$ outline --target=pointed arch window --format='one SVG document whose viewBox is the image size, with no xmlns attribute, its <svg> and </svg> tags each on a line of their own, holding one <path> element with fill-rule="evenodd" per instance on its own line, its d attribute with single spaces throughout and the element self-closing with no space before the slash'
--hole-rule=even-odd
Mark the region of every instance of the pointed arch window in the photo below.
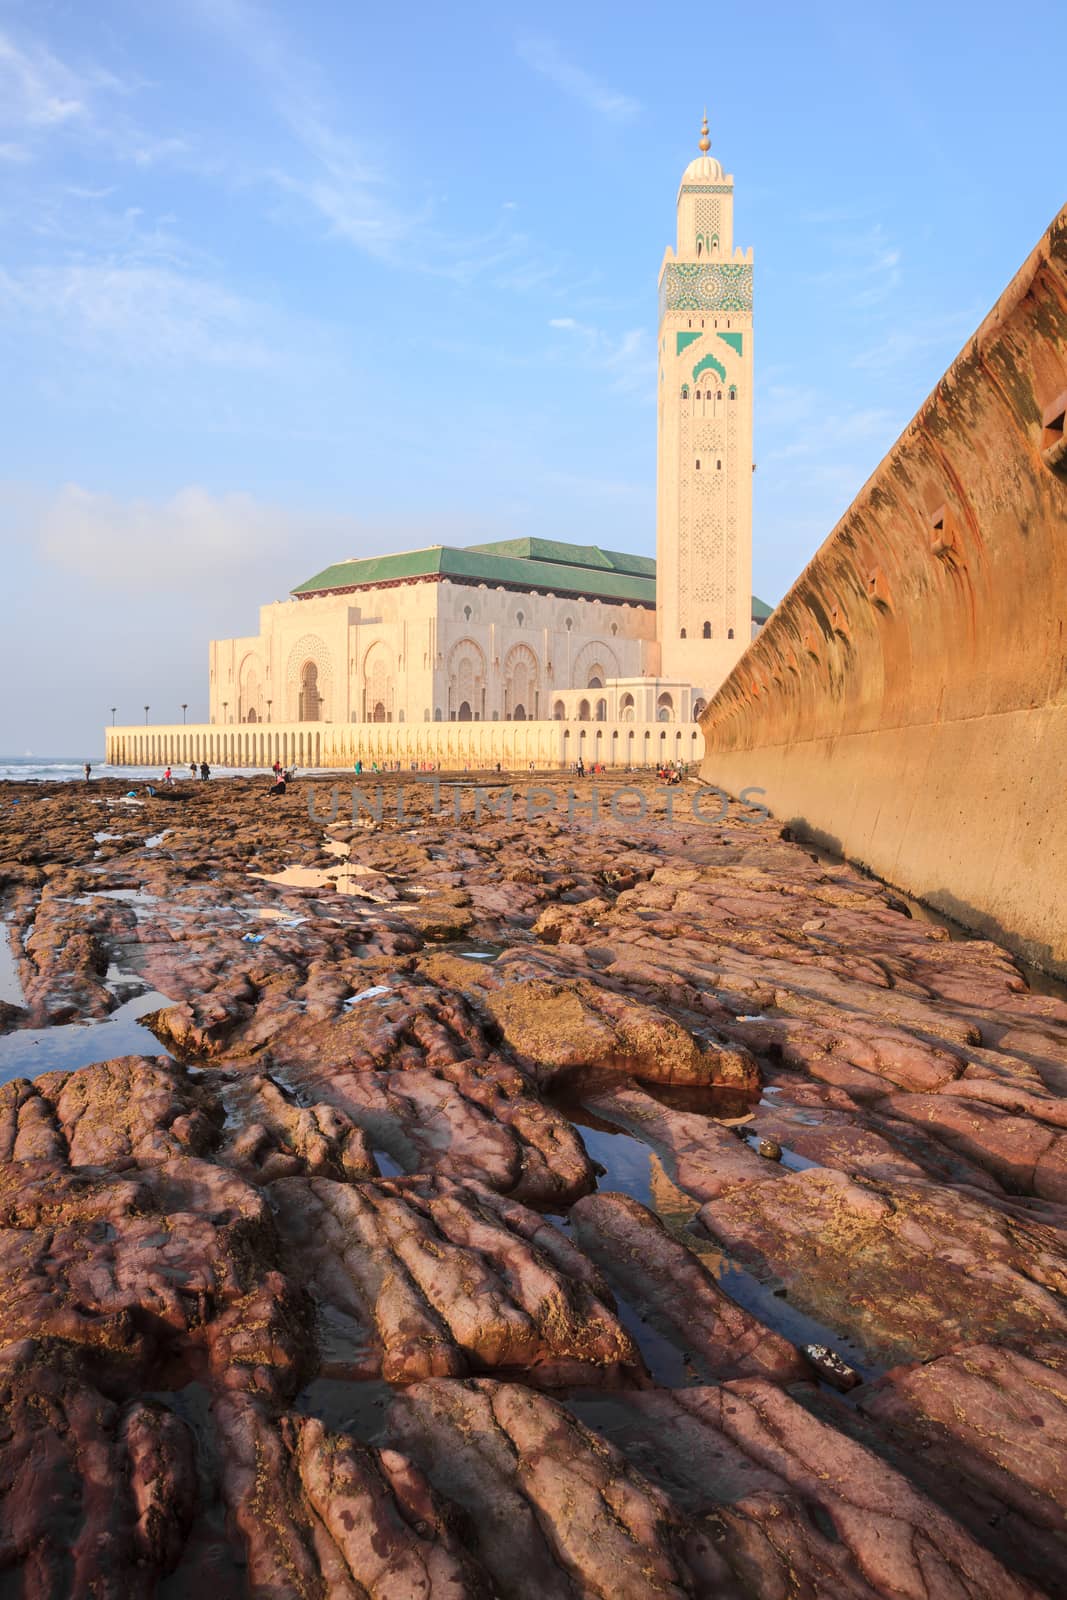
<svg viewBox="0 0 1067 1600">
<path fill-rule="evenodd" d="M 703 638 L 706 640 L 712 638 L 712 629 L 710 621 L 705 621 L 703 625 Z"/>
</svg>

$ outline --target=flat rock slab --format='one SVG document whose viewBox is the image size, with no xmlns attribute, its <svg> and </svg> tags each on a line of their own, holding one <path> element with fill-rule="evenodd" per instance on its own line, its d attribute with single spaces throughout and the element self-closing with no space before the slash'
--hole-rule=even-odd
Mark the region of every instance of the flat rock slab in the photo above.
<svg viewBox="0 0 1067 1600">
<path fill-rule="evenodd" d="M 978 1195 L 916 1183 L 888 1183 L 854 1179 L 829 1169 L 813 1169 L 770 1183 L 745 1185 L 701 1207 L 699 1219 L 739 1260 L 784 1281 L 793 1304 L 856 1341 L 873 1365 L 926 1360 L 966 1343 L 997 1341 L 1027 1348 L 1039 1342 L 1063 1340 L 1067 1333 L 1062 1297 L 1067 1287 L 1062 1233 L 984 1202 Z"/>
<path fill-rule="evenodd" d="M 193 1082 L 181 1067 L 164 1057 L 124 1056 L 68 1073 L 50 1071 L 32 1081 L 17 1079 L 0 1086 L 0 1160 L 54 1159 L 62 1165 L 120 1169 L 206 1152 L 214 1141 L 216 1131 Z"/>
<path fill-rule="evenodd" d="M 892 1370 L 861 1398 L 860 1406 L 911 1459 L 922 1483 L 1001 1556 L 1008 1568 L 1031 1577 L 1053 1594 L 1062 1589 L 1067 1568 L 1067 1520 L 1062 1491 L 1067 1479 L 1067 1376 L 1010 1349 L 984 1345 L 970 1347 L 921 1366 Z"/>
<path fill-rule="evenodd" d="M 560 1231 L 531 1211 L 480 1186 L 430 1177 L 345 1185 L 322 1180 L 281 1180 L 270 1191 L 288 1244 L 292 1267 L 323 1303 L 353 1323 L 353 1372 L 404 1384 L 430 1377 L 519 1371 L 536 1386 L 636 1383 L 648 1380 L 640 1354 L 615 1316 L 610 1294 L 593 1267 Z"/>
<path fill-rule="evenodd" d="M 758 1084 L 758 1068 L 745 1048 L 696 1034 L 660 1008 L 626 993 L 620 985 L 602 982 L 590 968 L 576 974 L 573 961 L 561 960 L 558 952 L 510 951 L 489 969 L 447 957 L 432 958 L 421 965 L 428 975 L 463 988 L 494 1021 L 509 1051 L 546 1086 L 575 1072 L 610 1071 L 648 1081 L 690 1086 L 726 1086 L 750 1089 Z"/>
<path fill-rule="evenodd" d="M 278 1270 L 278 1246 L 273 1220 L 260 1193 L 226 1170 L 189 1157 L 126 1175 L 57 1173 L 46 1163 L 17 1163 L 4 1168 L 0 1207 L 0 1346 L 28 1338 L 46 1339 L 90 1358 L 116 1389 L 166 1387 L 189 1378 L 191 1369 L 207 1368 L 221 1387 L 275 1394 L 296 1384 L 307 1345 L 304 1303 Z"/>
<path fill-rule="evenodd" d="M 1029 1116 L 1015 1115 L 979 1099 L 955 1094 L 888 1096 L 884 1106 L 889 1115 L 915 1123 L 969 1160 L 984 1168 L 1011 1192 L 1029 1194 L 1067 1204 L 1067 1132 Z"/>
<path fill-rule="evenodd" d="M 408 1172 L 434 1172 L 478 1180 L 525 1203 L 561 1208 L 595 1187 L 595 1171 L 577 1133 L 566 1118 L 537 1099 L 524 1077 L 513 1067 L 499 1062 L 471 1059 L 431 1071 L 421 1066 L 404 1071 L 323 1071 L 319 1065 L 287 1067 L 286 1080 L 307 1097 L 335 1106 L 365 1133 L 369 1145 L 384 1150 Z"/>
<path fill-rule="evenodd" d="M 975 1600 L 1032 1600 L 1035 1591 L 1003 1565 L 991 1551 L 906 1478 L 871 1451 L 812 1414 L 773 1383 L 747 1378 L 712 1388 L 665 1390 L 574 1402 L 574 1409 L 702 1526 L 715 1529 L 715 1544 L 745 1593 L 763 1600 L 791 1600 L 796 1595 L 816 1600 L 931 1599 L 942 1596 Z"/>
<path fill-rule="evenodd" d="M 742 1592 L 705 1532 L 678 1511 L 668 1496 L 632 1468 L 620 1451 L 586 1428 L 561 1406 L 518 1385 L 479 1380 L 460 1383 L 445 1380 L 414 1385 L 396 1398 L 389 1416 L 390 1435 L 434 1485 L 467 1514 L 471 1551 L 490 1575 L 499 1600 L 676 1600 L 686 1595 L 740 1600 Z"/>
<path fill-rule="evenodd" d="M 317 1419 L 290 1414 L 275 1419 L 253 1404 L 229 1402 L 221 1408 L 220 1425 L 224 1446 L 223 1484 L 231 1516 L 245 1547 L 248 1593 L 257 1600 L 294 1596 L 306 1600 L 491 1600 L 494 1592 L 486 1574 L 464 1548 L 463 1530 L 450 1506 L 435 1495 L 424 1476 L 399 1452 L 368 1447 L 348 1435 L 327 1430 Z"/>
</svg>

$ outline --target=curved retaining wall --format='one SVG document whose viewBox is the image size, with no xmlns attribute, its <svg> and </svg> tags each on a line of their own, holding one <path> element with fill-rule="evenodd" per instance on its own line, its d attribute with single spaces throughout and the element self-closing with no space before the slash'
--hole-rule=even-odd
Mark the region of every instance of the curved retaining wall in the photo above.
<svg viewBox="0 0 1067 1600">
<path fill-rule="evenodd" d="M 1067 207 L 833 531 L 704 712 L 705 778 L 733 791 L 760 785 L 776 817 L 978 931 L 996 938 L 1044 969 L 1067 976 L 1067 430 Z"/>
</svg>

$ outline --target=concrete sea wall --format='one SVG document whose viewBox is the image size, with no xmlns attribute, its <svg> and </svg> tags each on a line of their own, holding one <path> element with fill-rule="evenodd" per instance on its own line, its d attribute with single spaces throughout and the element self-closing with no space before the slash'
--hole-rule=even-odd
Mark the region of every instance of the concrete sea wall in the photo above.
<svg viewBox="0 0 1067 1600">
<path fill-rule="evenodd" d="M 270 767 L 275 760 L 307 769 L 351 767 L 354 761 L 411 764 L 435 763 L 441 770 L 508 768 L 566 769 L 580 757 L 590 766 L 597 761 L 610 767 L 648 766 L 667 761 L 698 762 L 703 754 L 703 735 L 694 723 L 503 721 L 499 722 L 226 724 L 115 727 L 106 729 L 106 760 L 113 765 L 185 765 L 205 761 L 214 766 Z"/>
<path fill-rule="evenodd" d="M 706 709 L 704 778 L 735 793 L 758 784 L 776 816 L 977 931 L 999 939 L 1039 967 L 1067 976 L 1067 335 L 1067 212 L 1065 208 Z"/>
</svg>

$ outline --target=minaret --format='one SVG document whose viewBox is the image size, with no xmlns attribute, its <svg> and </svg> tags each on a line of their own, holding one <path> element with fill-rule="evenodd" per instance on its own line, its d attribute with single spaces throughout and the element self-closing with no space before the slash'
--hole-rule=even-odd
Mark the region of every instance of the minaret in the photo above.
<svg viewBox="0 0 1067 1600">
<path fill-rule="evenodd" d="M 711 155 L 706 113 L 697 156 L 684 171 L 677 199 L 677 250 L 666 249 L 659 282 L 657 549 L 657 630 L 661 677 L 689 682 L 708 695 L 719 687 L 751 637 L 752 417 L 753 413 L 752 254 L 733 247 L 733 179 Z"/>
</svg>

